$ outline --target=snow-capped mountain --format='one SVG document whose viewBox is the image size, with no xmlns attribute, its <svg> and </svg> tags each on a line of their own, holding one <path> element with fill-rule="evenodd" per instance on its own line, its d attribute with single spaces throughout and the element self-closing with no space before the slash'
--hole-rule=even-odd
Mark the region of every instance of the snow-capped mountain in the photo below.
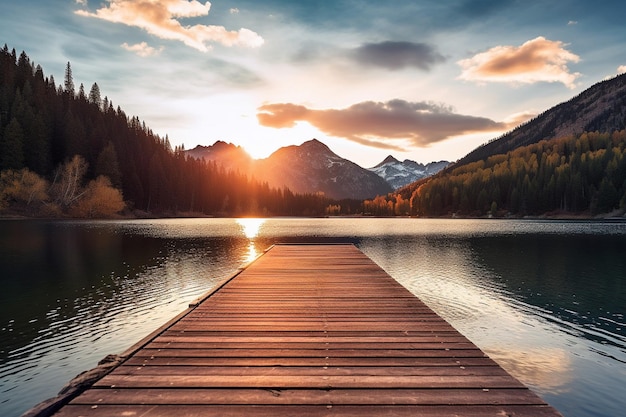
<svg viewBox="0 0 626 417">
<path fill-rule="evenodd" d="M 432 176 L 440 171 L 449 165 L 448 161 L 431 162 L 425 165 L 408 159 L 401 162 L 390 155 L 379 164 L 368 169 L 387 181 L 394 189 L 398 189 L 417 180 Z"/>
</svg>

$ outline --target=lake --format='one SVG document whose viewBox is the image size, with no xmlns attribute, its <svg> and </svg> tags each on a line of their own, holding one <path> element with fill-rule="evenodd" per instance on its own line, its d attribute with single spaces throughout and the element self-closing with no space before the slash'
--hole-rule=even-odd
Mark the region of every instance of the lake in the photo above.
<svg viewBox="0 0 626 417">
<path fill-rule="evenodd" d="M 0 416 L 17 416 L 39 402 L 53 396 L 75 375 L 96 365 L 107 354 L 120 353 L 185 309 L 188 303 L 203 294 L 276 242 L 351 242 L 504 367 L 566 416 L 622 416 L 626 403 L 626 222 L 576 221 L 333 218 L 327 219 L 273 219 L 182 219 L 85 222 L 81 221 L 0 220 Z"/>
</svg>

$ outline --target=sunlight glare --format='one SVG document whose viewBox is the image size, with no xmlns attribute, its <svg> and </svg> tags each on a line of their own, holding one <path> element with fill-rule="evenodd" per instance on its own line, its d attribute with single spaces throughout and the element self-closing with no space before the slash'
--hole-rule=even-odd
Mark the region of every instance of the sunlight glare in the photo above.
<svg viewBox="0 0 626 417">
<path fill-rule="evenodd" d="M 247 263 L 249 263 L 256 259 L 261 253 L 257 251 L 254 239 L 258 236 L 261 225 L 266 222 L 266 219 L 254 218 L 241 218 L 236 220 L 237 224 L 241 227 L 244 234 L 247 239 L 249 239 L 248 251 L 247 255 L 244 260 Z"/>
<path fill-rule="evenodd" d="M 245 237 L 249 239 L 253 239 L 258 236 L 259 231 L 262 224 L 266 222 L 266 219 L 254 218 L 241 218 L 236 220 L 237 224 L 241 226 L 243 230 Z"/>
</svg>

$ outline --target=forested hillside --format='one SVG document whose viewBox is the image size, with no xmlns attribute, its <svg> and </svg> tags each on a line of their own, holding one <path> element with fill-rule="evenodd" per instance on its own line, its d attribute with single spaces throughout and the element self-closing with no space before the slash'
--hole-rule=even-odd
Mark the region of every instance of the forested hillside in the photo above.
<svg viewBox="0 0 626 417">
<path fill-rule="evenodd" d="M 626 73 L 596 84 L 566 102 L 557 105 L 506 134 L 479 147 L 434 177 L 411 184 L 390 195 L 365 202 L 365 211 L 373 214 L 392 215 L 446 216 L 451 215 L 474 216 L 515 216 L 551 214 L 597 215 L 626 209 L 626 132 Z"/>
<path fill-rule="evenodd" d="M 85 198 L 110 199 L 112 190 L 120 191 L 129 213 L 147 212 L 159 215 L 187 212 L 226 215 L 284 215 L 322 215 L 331 202 L 320 195 L 296 195 L 286 189 L 275 189 L 238 173 L 225 170 L 214 164 L 185 157 L 183 149 L 172 149 L 167 137 L 159 137 L 136 117 L 129 117 L 106 97 L 102 98 L 99 86 L 95 82 L 88 92 L 82 84 L 76 89 L 70 64 L 66 67 L 63 85 L 57 85 L 53 76 L 46 77 L 41 67 L 34 64 L 24 52 L 18 56 L 5 45 L 0 51 L 0 170 L 3 174 L 0 183 L 0 208 L 17 210 L 29 215 L 99 216 L 107 213 L 85 207 Z M 109 197 L 94 195 L 99 190 L 108 192 Z M 82 200 L 83 210 L 77 209 Z"/>
<path fill-rule="evenodd" d="M 410 214 L 424 216 L 464 215 L 469 216 L 537 215 L 548 213 L 584 213 L 593 215 L 626 208 L 626 130 L 609 133 L 586 133 L 550 140 L 546 140 L 502 154 L 489 156 L 485 159 L 456 167 L 431 179 L 416 183 L 386 197 L 366 202 L 366 209 L 376 214 Z"/>
<path fill-rule="evenodd" d="M 561 103 L 551 108 L 509 132 L 479 147 L 458 161 L 457 165 L 479 161 L 492 155 L 503 154 L 514 149 L 541 141 L 589 132 L 609 132 L 618 131 L 626 128 L 626 73 L 603 81 L 592 86 L 566 102 Z"/>
</svg>

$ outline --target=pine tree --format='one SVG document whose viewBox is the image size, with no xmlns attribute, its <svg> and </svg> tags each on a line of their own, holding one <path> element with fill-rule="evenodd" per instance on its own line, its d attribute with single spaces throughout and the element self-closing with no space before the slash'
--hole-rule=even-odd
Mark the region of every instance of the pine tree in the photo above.
<svg viewBox="0 0 626 417">
<path fill-rule="evenodd" d="M 71 66 L 69 61 L 67 62 L 65 73 L 64 84 L 65 92 L 70 94 L 73 97 L 75 94 L 75 89 L 72 72 Z"/>
<path fill-rule="evenodd" d="M 102 102 L 100 90 L 98 84 L 94 82 L 94 83 L 91 88 L 88 98 L 89 102 L 98 106 L 98 108 L 102 108 Z"/>
<path fill-rule="evenodd" d="M 50 151 L 50 145 L 48 138 L 47 129 L 43 118 L 40 113 L 34 116 L 32 124 L 28 127 L 29 137 L 25 139 L 25 146 L 24 150 L 25 154 L 25 161 L 27 166 L 36 173 L 43 175 L 48 173 L 52 165 Z"/>
<path fill-rule="evenodd" d="M 24 51 L 20 55 L 17 62 L 17 83 L 19 88 L 27 81 L 29 77 L 32 77 L 34 70 L 29 58 Z"/>
<path fill-rule="evenodd" d="M 100 153 L 97 159 L 95 173 L 98 177 L 100 175 L 108 177 L 113 185 L 117 187 L 121 185 L 121 174 L 118 160 L 115 148 L 112 142 L 109 142 Z"/>
<path fill-rule="evenodd" d="M 16 118 L 13 118 L 6 128 L 0 144 L 0 170 L 9 169 L 19 169 L 23 168 L 24 163 L 23 146 L 24 136 L 22 128 Z"/>
</svg>

